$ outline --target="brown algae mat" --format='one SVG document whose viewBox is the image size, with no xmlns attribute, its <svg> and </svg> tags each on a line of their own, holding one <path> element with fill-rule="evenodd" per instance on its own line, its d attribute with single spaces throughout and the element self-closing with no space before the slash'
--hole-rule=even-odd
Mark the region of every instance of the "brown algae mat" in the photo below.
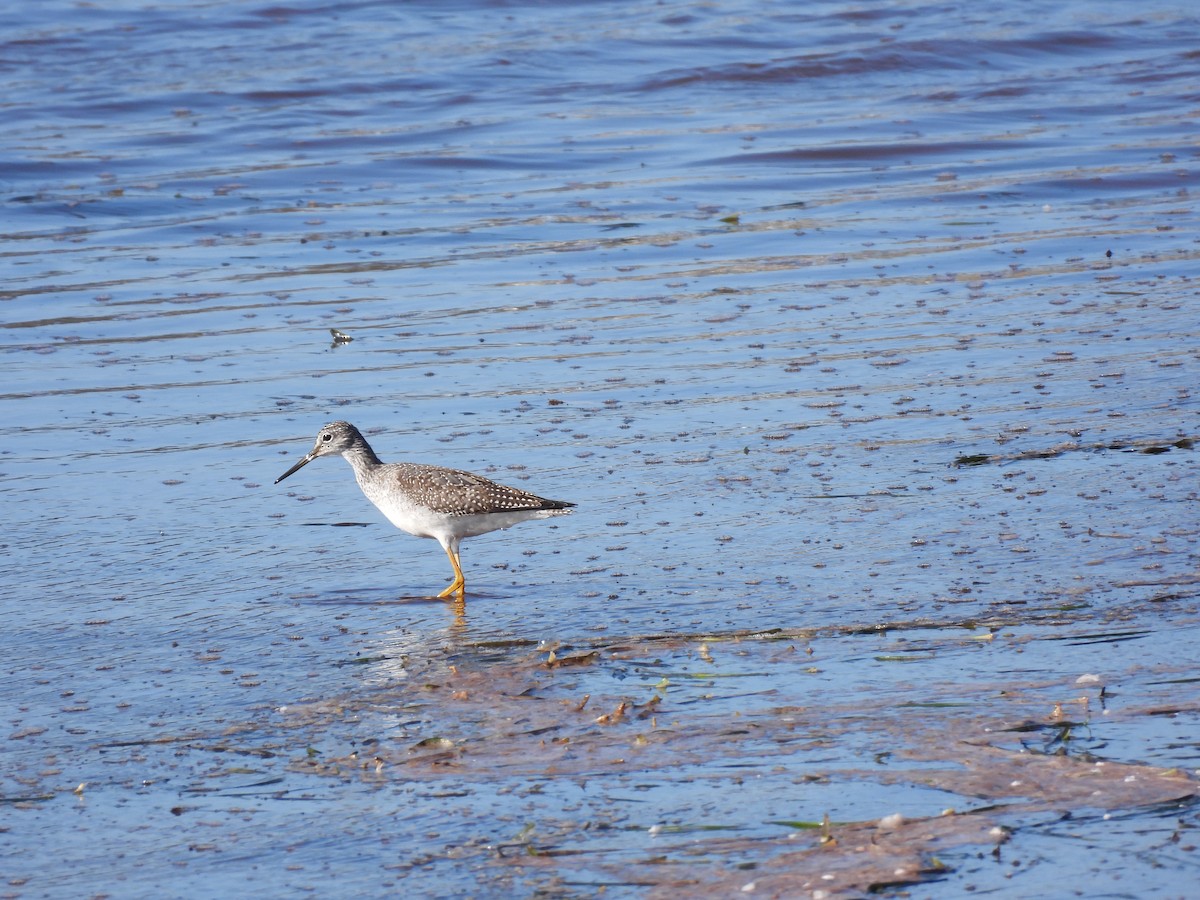
<svg viewBox="0 0 1200 900">
<path fill-rule="evenodd" d="M 1198 783 L 1179 769 L 1103 759 L 1075 744 L 1101 719 L 1106 727 L 1164 713 L 1161 707 L 1109 709 L 1106 685 L 1094 675 L 1034 681 L 950 672 L 943 682 L 897 680 L 866 691 L 841 676 L 863 666 L 905 668 L 887 632 L 829 630 L 601 639 L 565 648 L 498 642 L 365 660 L 374 686 L 353 695 L 298 704 L 282 711 L 283 733 L 341 731 L 355 738 L 352 751 L 292 755 L 290 771 L 370 785 L 452 783 L 463 794 L 511 791 L 522 797 L 558 780 L 583 784 L 600 798 L 636 783 L 669 789 L 699 780 L 719 785 L 729 797 L 748 796 L 739 815 L 726 807 L 714 821 L 694 807 L 681 822 L 648 825 L 615 801 L 608 816 L 559 814 L 499 840 L 484 839 L 456 850 L 485 869 L 514 868 L 513 876 L 558 886 L 631 886 L 658 896 L 683 896 L 698 889 L 769 896 L 835 896 L 893 889 L 946 875 L 948 852 L 1002 855 L 1014 827 L 1041 816 L 1115 813 L 1190 802 Z M 935 628 L 912 659 L 995 650 L 998 643 L 1018 650 L 1021 640 L 1000 628 L 974 629 Z M 899 789 L 918 791 L 917 815 L 899 808 L 861 820 L 845 820 L 835 807 L 870 808 L 872 804 L 841 799 Z M 806 796 L 786 818 L 762 821 L 755 812 L 763 791 Z M 870 646 L 869 655 L 825 660 L 823 652 L 845 642 Z M 1171 711 L 1195 715 L 1200 705 L 1195 699 Z"/>
</svg>

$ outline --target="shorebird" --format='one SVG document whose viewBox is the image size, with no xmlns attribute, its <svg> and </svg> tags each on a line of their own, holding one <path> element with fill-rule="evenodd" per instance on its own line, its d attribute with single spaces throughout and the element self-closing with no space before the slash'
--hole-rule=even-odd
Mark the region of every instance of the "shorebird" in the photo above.
<svg viewBox="0 0 1200 900">
<path fill-rule="evenodd" d="M 575 503 L 546 499 L 522 490 L 497 483 L 476 474 L 440 466 L 414 463 L 383 463 L 356 427 L 345 421 L 335 421 L 321 428 L 311 451 L 275 481 L 276 485 L 318 457 L 340 454 L 350 465 L 363 494 L 399 529 L 416 536 L 436 539 L 445 551 L 454 570 L 454 581 L 436 597 L 465 596 L 465 580 L 461 565 L 459 548 L 461 540 L 510 527 L 524 521 L 569 514 Z"/>
</svg>

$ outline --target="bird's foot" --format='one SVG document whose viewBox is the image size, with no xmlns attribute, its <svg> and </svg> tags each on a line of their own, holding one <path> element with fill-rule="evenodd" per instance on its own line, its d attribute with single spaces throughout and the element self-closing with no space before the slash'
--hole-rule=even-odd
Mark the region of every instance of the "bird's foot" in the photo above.
<svg viewBox="0 0 1200 900">
<path fill-rule="evenodd" d="M 465 581 L 457 579 L 437 595 L 437 599 L 446 599 L 452 597 L 460 601 L 465 598 Z"/>
</svg>

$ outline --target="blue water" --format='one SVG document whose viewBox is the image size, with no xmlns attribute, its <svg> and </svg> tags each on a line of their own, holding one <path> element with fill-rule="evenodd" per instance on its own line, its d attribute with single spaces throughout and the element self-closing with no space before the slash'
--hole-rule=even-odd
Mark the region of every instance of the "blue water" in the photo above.
<svg viewBox="0 0 1200 900">
<path fill-rule="evenodd" d="M 884 703 L 897 668 L 837 629 L 851 626 L 950 635 L 914 670 L 929 701 L 956 696 L 965 678 L 982 722 L 1008 715 L 1000 698 L 1037 684 L 1032 710 L 1075 696 L 1075 678 L 1098 670 L 1124 714 L 1092 722 L 1090 753 L 1194 773 L 1198 726 L 1191 688 L 1197 550 L 1195 278 L 1195 14 L 1186 3 L 1019 3 L 998 11 L 922 3 L 611 3 L 10 3 L 0 10 L 0 197 L 0 410 L 10 423 L 0 460 L 8 733 L 0 732 L 0 869 L 13 896 L 226 894 L 247 884 L 378 894 L 395 884 L 459 896 L 559 890 L 572 858 L 520 869 L 480 848 L 547 816 L 605 872 L 629 849 L 591 841 L 585 822 L 642 829 L 664 819 L 724 822 L 747 807 L 746 834 L 772 833 L 768 818 L 819 817 L 822 809 L 752 811 L 808 773 L 832 774 L 834 820 L 933 815 L 952 800 L 859 781 L 864 758 L 911 741 L 882 710 L 833 740 L 828 758 L 790 757 L 781 776 L 748 747 L 729 764 L 759 769 L 754 803 L 698 799 L 687 778 L 724 777 L 721 763 L 596 776 L 654 783 L 637 815 L 597 789 L 590 811 L 560 814 L 579 787 L 554 775 L 512 774 L 502 800 L 477 772 L 446 786 L 355 786 L 304 772 L 297 761 L 359 745 L 378 720 L 319 716 L 293 727 L 284 708 L 408 703 L 403 673 L 355 661 L 379 657 L 440 666 L 441 653 L 500 639 L 520 648 L 465 668 L 508 670 L 535 644 L 815 628 L 831 645 L 824 689 L 848 705 Z M 439 548 L 396 532 L 360 497 L 341 461 L 324 461 L 273 487 L 329 419 L 361 426 L 383 458 L 442 462 L 580 504 L 572 517 L 468 541 L 466 618 L 425 599 L 450 577 Z M 1017 854 L 1053 854 L 1056 874 L 1104 884 L 1105 867 L 1046 838 L 1036 811 L 1012 812 Z M 1134 840 L 1113 864 L 1164 896 L 1196 871 L 1186 854 L 1164 864 Z M 813 702 L 803 668 L 755 662 L 773 675 L 746 713 Z M 188 788 L 241 783 L 278 777 L 288 798 L 196 806 Z M 963 866 L 920 891 L 946 897 L 1014 882 Z M 712 844 L 702 877 L 769 853 Z M 1076 655 L 1058 653 L 1064 635 L 1125 632 Z M 970 624 L 1020 638 L 956 642 Z M 696 734 L 713 724 L 682 705 L 675 719 Z M 447 816 L 467 824 L 451 840 L 428 837 Z M 351 837 L 395 828 L 394 846 Z M 299 853 L 319 874 L 287 876 Z M 449 724 L 427 718 L 412 743 Z M 355 338 L 331 347 L 330 327 Z"/>
</svg>

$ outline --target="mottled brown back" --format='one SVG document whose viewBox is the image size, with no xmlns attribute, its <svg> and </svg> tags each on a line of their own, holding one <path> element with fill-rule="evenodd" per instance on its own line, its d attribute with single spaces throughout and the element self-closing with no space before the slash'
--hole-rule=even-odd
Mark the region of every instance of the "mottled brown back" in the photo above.
<svg viewBox="0 0 1200 900">
<path fill-rule="evenodd" d="M 519 489 L 499 484 L 481 476 L 466 472 L 437 466 L 409 463 L 397 463 L 389 466 L 389 478 L 395 478 L 403 491 L 412 501 L 439 513 L 449 515 L 475 515 L 489 512 L 535 510 L 558 510 L 573 507 L 574 503 L 547 499 Z"/>
</svg>

